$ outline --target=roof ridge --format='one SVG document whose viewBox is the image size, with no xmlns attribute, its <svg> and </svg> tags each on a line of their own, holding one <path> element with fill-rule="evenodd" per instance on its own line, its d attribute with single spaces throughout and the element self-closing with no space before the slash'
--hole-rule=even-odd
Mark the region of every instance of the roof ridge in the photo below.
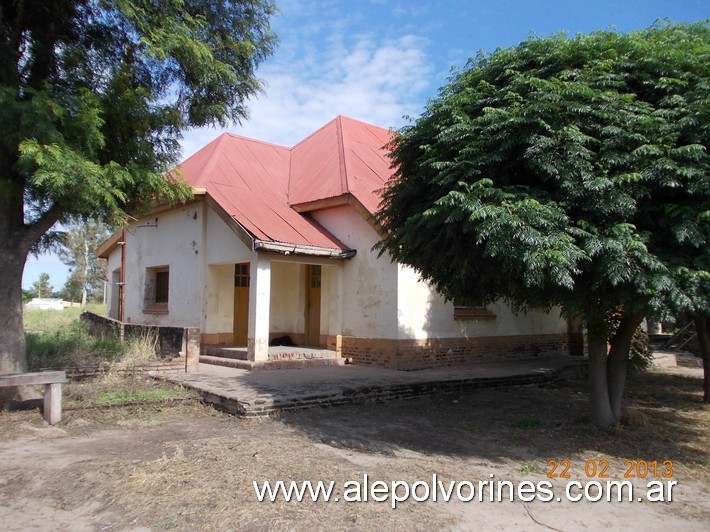
<svg viewBox="0 0 710 532">
<path fill-rule="evenodd" d="M 208 154 L 208 158 L 205 164 L 202 169 L 203 179 L 208 179 L 208 176 L 217 163 L 218 156 L 219 154 L 218 150 L 225 140 L 228 134 L 229 133 L 222 133 L 210 144 L 214 143 L 211 153 Z"/>
<path fill-rule="evenodd" d="M 335 120 L 336 124 L 336 135 L 338 144 L 339 156 L 340 181 L 341 187 L 341 195 L 349 192 L 346 160 L 345 156 L 344 137 L 342 122 L 342 115 L 338 115 Z"/>
<path fill-rule="evenodd" d="M 289 151 L 293 148 L 285 145 L 262 140 L 230 132 L 224 132 L 220 137 L 227 135 L 236 139 L 250 141 L 256 143 L 265 145 L 284 149 Z"/>
</svg>

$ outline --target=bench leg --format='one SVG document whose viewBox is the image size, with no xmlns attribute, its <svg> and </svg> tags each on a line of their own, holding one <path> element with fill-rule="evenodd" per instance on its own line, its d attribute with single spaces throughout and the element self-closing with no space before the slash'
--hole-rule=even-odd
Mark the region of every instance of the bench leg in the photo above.
<svg viewBox="0 0 710 532">
<path fill-rule="evenodd" d="M 57 424 L 61 421 L 62 407 L 62 383 L 46 384 L 44 398 L 44 419 L 51 425 Z"/>
</svg>

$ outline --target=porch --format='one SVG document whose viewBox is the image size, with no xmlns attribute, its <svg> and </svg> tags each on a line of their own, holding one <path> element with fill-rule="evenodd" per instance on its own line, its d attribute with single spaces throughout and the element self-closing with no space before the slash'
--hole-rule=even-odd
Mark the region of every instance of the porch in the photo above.
<svg viewBox="0 0 710 532">
<path fill-rule="evenodd" d="M 201 340 L 201 362 L 231 367 L 250 369 L 272 367 L 305 367 L 311 365 L 339 365 L 339 340 L 342 327 L 342 268 L 340 263 L 314 257 L 279 256 L 260 253 L 254 260 L 225 264 L 209 264 L 207 270 L 207 294 Z"/>
</svg>

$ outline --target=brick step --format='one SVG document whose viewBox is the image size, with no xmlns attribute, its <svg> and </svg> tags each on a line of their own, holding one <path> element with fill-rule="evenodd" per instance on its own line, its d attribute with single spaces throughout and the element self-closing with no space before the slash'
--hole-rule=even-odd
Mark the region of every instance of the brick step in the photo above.
<svg viewBox="0 0 710 532">
<path fill-rule="evenodd" d="M 312 367 L 335 366 L 342 366 L 346 362 L 341 358 L 324 358 L 302 359 L 279 360 L 269 361 L 253 361 L 210 355 L 201 355 L 199 359 L 200 363 L 229 367 L 238 369 L 253 370 L 299 369 Z"/>
</svg>

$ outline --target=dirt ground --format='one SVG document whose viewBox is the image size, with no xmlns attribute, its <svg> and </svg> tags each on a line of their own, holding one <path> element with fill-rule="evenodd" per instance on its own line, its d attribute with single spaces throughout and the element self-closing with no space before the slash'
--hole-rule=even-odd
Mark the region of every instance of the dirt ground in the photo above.
<svg viewBox="0 0 710 532">
<path fill-rule="evenodd" d="M 710 407 L 701 403 L 701 369 L 666 369 L 634 376 L 627 386 L 625 424 L 606 431 L 596 429 L 587 418 L 588 397 L 584 381 L 574 376 L 553 386 L 479 390 L 462 395 L 435 395 L 407 401 L 308 410 L 257 420 L 239 419 L 211 410 L 188 393 L 178 392 L 178 397 L 118 407 L 92 407 L 96 384 L 67 385 L 63 423 L 55 428 L 45 424 L 37 411 L 0 412 L 0 528 L 4 530 L 112 530 L 413 529 L 573 530 L 609 527 L 631 530 L 708 530 L 710 505 L 705 494 L 710 481 Z M 595 502 L 491 502 L 400 502 L 394 511 L 388 502 L 258 502 L 251 482 L 257 480 L 336 481 L 336 490 L 350 480 L 415 481 L 431 481 L 433 473 L 445 482 L 500 480 L 537 482 L 548 480 L 549 460 L 569 460 L 571 480 L 588 481 L 584 467 L 608 461 L 609 479 L 623 479 L 626 460 L 673 461 L 673 502 Z M 649 477 L 632 479 L 638 494 L 645 493 Z M 565 480 L 555 479 L 555 495 L 563 495 Z M 132 387 L 150 388 L 158 385 L 142 380 Z"/>
</svg>

